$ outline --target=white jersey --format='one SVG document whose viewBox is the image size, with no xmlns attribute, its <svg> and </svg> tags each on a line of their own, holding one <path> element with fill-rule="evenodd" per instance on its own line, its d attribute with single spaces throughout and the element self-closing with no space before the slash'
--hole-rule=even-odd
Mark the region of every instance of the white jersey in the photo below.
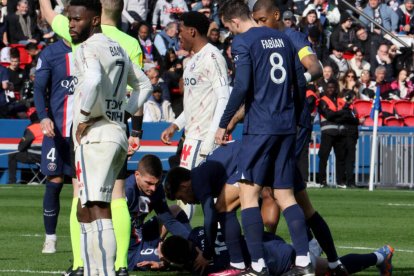
<svg viewBox="0 0 414 276">
<path fill-rule="evenodd" d="M 75 61 L 75 74 L 79 80 L 75 90 L 73 137 L 75 137 L 76 130 L 79 123 L 82 118 L 81 109 L 90 113 L 89 118 L 102 118 L 98 121 L 87 129 L 87 134 L 82 139 L 81 143 L 112 142 L 120 144 L 126 151 L 128 146 L 125 133 L 124 114 L 125 108 L 127 79 L 131 70 L 132 64 L 128 56 L 118 43 L 100 33 L 92 36 L 82 43 L 76 52 Z M 74 138 L 75 146 L 79 145 Z"/>
<path fill-rule="evenodd" d="M 210 129 L 211 122 L 212 123 L 218 100 L 215 90 L 220 87 L 228 86 L 227 66 L 224 58 L 218 49 L 208 42 L 200 51 L 193 55 L 189 61 L 185 64 L 183 77 L 184 83 L 184 105 L 185 127 L 186 137 L 198 140 L 204 140 Z"/>
</svg>

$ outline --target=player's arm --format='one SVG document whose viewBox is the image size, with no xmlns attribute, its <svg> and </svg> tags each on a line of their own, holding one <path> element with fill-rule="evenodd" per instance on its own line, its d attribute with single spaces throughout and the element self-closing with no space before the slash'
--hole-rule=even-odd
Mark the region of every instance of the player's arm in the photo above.
<svg viewBox="0 0 414 276">
<path fill-rule="evenodd" d="M 143 107 L 144 102 L 148 99 L 152 91 L 152 86 L 150 81 L 148 78 L 134 63 L 130 62 L 127 81 L 129 86 L 131 86 L 133 90 L 132 92 L 126 108 L 126 111 L 131 114 L 136 114 L 141 107 Z"/>
<path fill-rule="evenodd" d="M 322 65 L 315 54 L 310 54 L 301 58 L 300 60 L 302 64 L 306 69 L 307 70 L 304 74 L 305 78 L 307 82 L 314 81 L 320 78 L 323 74 L 323 70 Z"/>
<path fill-rule="evenodd" d="M 39 0 L 40 10 L 43 17 L 47 22 L 51 26 L 54 19 L 58 14 L 53 9 L 50 0 Z"/>
<path fill-rule="evenodd" d="M 161 141 L 166 144 L 171 144 L 171 142 L 170 140 L 176 131 L 183 129 L 185 127 L 186 121 L 185 114 L 183 110 L 179 116 L 179 117 L 175 119 L 173 123 L 171 123 L 169 127 L 162 132 L 161 137 Z"/>
<path fill-rule="evenodd" d="M 303 67 L 301 63 L 297 54 L 295 54 L 294 57 L 294 66 L 296 74 L 293 74 L 293 76 L 294 96 L 293 96 L 296 114 L 296 118 L 297 122 L 298 123 L 303 115 L 307 115 L 308 114 L 303 114 L 303 112 L 309 112 L 308 109 L 304 109 L 304 104 L 306 104 L 306 79 L 305 79 Z"/>
<path fill-rule="evenodd" d="M 52 28 L 55 33 L 66 40 L 70 42 L 72 41 L 71 37 L 69 33 L 69 22 L 67 18 L 68 17 L 62 16 L 64 15 L 59 14 L 53 10 L 50 0 L 39 0 L 40 8 L 42 15 L 46 20 L 47 22 Z"/>
<path fill-rule="evenodd" d="M 233 117 L 227 127 L 226 132 L 227 134 L 231 134 L 235 128 L 237 124 L 243 120 L 245 115 L 245 106 L 243 103 L 242 105 Z"/>
</svg>

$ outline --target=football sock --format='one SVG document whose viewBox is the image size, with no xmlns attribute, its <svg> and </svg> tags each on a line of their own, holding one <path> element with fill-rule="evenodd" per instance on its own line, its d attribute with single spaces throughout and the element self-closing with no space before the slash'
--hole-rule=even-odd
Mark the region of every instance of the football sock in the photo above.
<svg viewBox="0 0 414 276">
<path fill-rule="evenodd" d="M 116 247 L 117 249 L 116 254 L 115 269 L 117 270 L 122 267 L 128 268 L 127 262 L 131 231 L 131 221 L 126 199 L 124 198 L 120 198 L 111 201 L 111 208 L 113 229 L 115 234 L 116 240 Z"/>
<path fill-rule="evenodd" d="M 377 258 L 376 254 L 372 253 L 368 254 L 349 254 L 342 257 L 340 257 L 340 260 L 347 270 L 349 274 L 349 275 L 354 274 L 367 268 L 371 266 L 373 266 L 377 264 Z"/>
<path fill-rule="evenodd" d="M 94 251 L 93 255 L 100 275 L 115 275 L 115 271 L 114 267 L 116 251 L 116 241 L 112 221 L 111 219 L 97 219 L 91 223 L 92 225 L 93 247 Z"/>
<path fill-rule="evenodd" d="M 334 262 L 338 260 L 338 256 L 335 247 L 333 239 L 329 227 L 323 218 L 318 214 L 320 213 L 316 212 L 307 220 L 307 223 L 311 229 L 320 245 L 323 250 L 327 256 L 328 262 Z"/>
<path fill-rule="evenodd" d="M 218 214 L 218 219 L 220 223 L 225 243 L 227 247 L 229 253 L 231 265 L 237 268 L 241 269 L 245 268 L 244 260 L 242 252 L 241 239 L 242 239 L 240 226 L 235 210 L 230 212 L 224 212 Z"/>
<path fill-rule="evenodd" d="M 70 235 L 72 248 L 73 260 L 73 269 L 75 270 L 79 267 L 83 267 L 83 263 L 81 251 L 81 228 L 79 223 L 77 219 L 77 211 L 78 199 L 76 196 L 72 201 L 70 216 Z"/>
<path fill-rule="evenodd" d="M 96 275 L 97 273 L 97 268 L 93 253 L 93 248 L 94 248 L 92 231 L 93 231 L 92 227 L 92 223 L 80 223 L 81 229 L 81 236 L 80 243 L 81 255 L 84 265 L 85 276 L 86 275 Z"/>
<path fill-rule="evenodd" d="M 46 240 L 51 240 L 56 241 L 57 239 L 57 238 L 56 234 L 50 234 L 52 235 L 46 234 Z"/>
<path fill-rule="evenodd" d="M 252 268 L 256 271 L 260 272 L 265 265 L 264 261 L 264 251 L 263 240 L 264 228 L 263 221 L 261 216 L 260 207 L 250 207 L 252 208 L 243 209 L 241 212 L 241 218 L 246 242 L 252 261 Z"/>
<path fill-rule="evenodd" d="M 333 262 L 328 262 L 328 265 L 330 269 L 335 269 L 338 265 L 342 264 L 341 263 L 339 259 L 337 261 Z"/>
<path fill-rule="evenodd" d="M 383 261 L 384 263 L 384 256 L 381 254 L 377 252 L 373 252 L 376 256 L 377 257 L 377 261 L 376 265 L 378 265 L 382 263 Z"/>
<path fill-rule="evenodd" d="M 60 209 L 60 205 L 59 196 L 63 186 L 63 183 L 53 183 L 49 181 L 46 181 L 46 185 L 45 190 L 43 201 L 43 213 L 44 223 L 46 234 L 50 235 L 56 233 L 56 228 L 58 220 L 58 217 Z"/>
<path fill-rule="evenodd" d="M 191 224 L 190 226 L 190 222 L 187 216 L 185 211 L 180 211 L 177 215 L 176 217 L 177 221 L 181 222 L 188 230 L 189 231 L 193 230 L 192 229 Z"/>
<path fill-rule="evenodd" d="M 290 206 L 283 211 L 283 214 L 287 223 L 293 246 L 296 252 L 296 265 L 304 267 L 310 263 L 308 239 L 306 229 L 306 225 L 303 211 L 298 204 L 293 204 L 295 205 Z"/>
</svg>

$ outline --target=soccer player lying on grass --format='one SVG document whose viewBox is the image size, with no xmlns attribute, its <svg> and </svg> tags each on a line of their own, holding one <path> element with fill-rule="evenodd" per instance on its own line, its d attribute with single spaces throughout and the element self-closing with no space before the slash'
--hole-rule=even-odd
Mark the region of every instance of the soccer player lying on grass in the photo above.
<svg viewBox="0 0 414 276">
<path fill-rule="evenodd" d="M 144 155 L 138 163 L 138 167 L 134 174 L 127 178 L 126 183 L 126 191 L 127 203 L 131 219 L 131 229 L 130 244 L 128 252 L 128 270 L 137 270 L 136 264 L 142 261 L 152 260 L 157 257 L 156 249 L 161 237 L 165 237 L 166 231 L 161 234 L 161 224 L 174 235 L 178 235 L 187 238 L 191 230 L 188 219 L 184 212 L 177 206 L 174 208 L 169 208 L 166 201 L 163 186 L 161 184 L 163 170 L 161 161 L 156 155 Z M 157 216 L 144 223 L 147 216 L 153 209 Z"/>
<path fill-rule="evenodd" d="M 167 197 L 172 200 L 177 199 L 190 203 L 201 203 L 204 215 L 204 226 L 206 233 L 206 248 L 204 252 L 204 257 L 208 259 L 212 257 L 214 253 L 213 243 L 217 229 L 217 221 L 219 221 L 222 228 L 226 244 L 229 250 L 231 263 L 228 272 L 238 273 L 245 268 L 239 242 L 241 234 L 240 230 L 240 226 L 236 215 L 236 211 L 240 204 L 239 197 L 239 189 L 238 185 L 226 184 L 228 177 L 233 174 L 237 167 L 237 154 L 241 147 L 241 141 L 233 141 L 224 146 L 220 147 L 207 157 L 206 161 L 191 171 L 183 168 L 173 168 L 168 174 L 165 183 L 165 188 Z M 339 261 L 330 230 L 323 218 L 315 211 L 307 195 L 304 182 L 300 178 L 300 174 L 296 173 L 299 178 L 295 183 L 295 195 L 299 204 L 304 211 L 307 222 L 326 253 L 330 262 L 334 263 L 333 271 L 339 275 L 348 275 Z M 214 204 L 213 198 L 217 198 L 217 203 Z M 265 205 L 261 208 L 267 208 Z"/>
<path fill-rule="evenodd" d="M 227 249 L 223 243 L 217 240 L 215 244 L 215 249 L 218 253 L 217 258 L 214 259 L 204 271 L 194 271 L 192 264 L 198 253 L 204 249 L 205 239 L 204 230 L 200 227 L 195 227 L 187 240 L 179 236 L 170 236 L 161 245 L 161 254 L 163 262 L 159 263 L 146 263 L 147 266 L 160 267 L 165 266 L 164 262 L 168 262 L 171 264 L 200 275 L 219 276 L 230 275 L 232 274 L 214 273 L 214 271 L 219 271 L 229 263 L 228 253 Z M 265 232 L 264 240 L 265 260 L 270 275 L 283 275 L 294 265 L 295 255 L 293 247 L 281 238 L 273 234 Z M 371 253 L 365 254 L 349 254 L 339 258 L 351 275 L 373 266 L 377 266 L 381 276 L 392 275 L 392 259 L 394 250 L 390 245 L 386 245 Z M 328 262 L 325 258 L 316 257 L 312 258 L 312 263 L 315 268 L 315 274 L 320 276 L 331 275 L 329 269 Z M 248 252 L 245 243 L 243 243 L 241 255 L 248 256 Z M 249 258 L 245 258 L 246 265 L 249 265 Z M 217 237 L 220 238 L 220 228 Z"/>
</svg>

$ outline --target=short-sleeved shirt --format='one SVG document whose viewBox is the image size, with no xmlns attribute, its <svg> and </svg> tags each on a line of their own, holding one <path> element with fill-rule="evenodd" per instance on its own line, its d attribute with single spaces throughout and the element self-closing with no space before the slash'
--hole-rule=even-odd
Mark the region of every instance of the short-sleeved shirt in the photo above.
<svg viewBox="0 0 414 276">
<path fill-rule="evenodd" d="M 200 51 L 193 55 L 189 61 L 185 64 L 183 76 L 184 84 L 184 112 L 186 120 L 185 131 L 188 138 L 199 140 L 204 140 L 209 130 L 210 125 L 213 119 L 218 100 L 214 90 L 223 86 L 228 86 L 227 67 L 225 59 L 216 47 L 208 43 Z"/>
<path fill-rule="evenodd" d="M 8 69 L 0 65 L 0 106 L 3 106 L 7 104 L 6 96 L 5 91 L 2 86 L 2 83 L 9 80 Z"/>
</svg>

